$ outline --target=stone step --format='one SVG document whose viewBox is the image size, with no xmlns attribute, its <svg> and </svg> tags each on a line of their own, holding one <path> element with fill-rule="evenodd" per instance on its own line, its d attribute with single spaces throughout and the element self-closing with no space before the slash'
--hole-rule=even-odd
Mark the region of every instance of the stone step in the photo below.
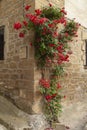
<svg viewBox="0 0 87 130">
<path fill-rule="evenodd" d="M 57 125 L 56 123 L 56 127 L 55 130 L 66 130 L 65 126 L 59 123 Z"/>
<path fill-rule="evenodd" d="M 29 118 L 27 118 L 27 114 L 20 110 L 13 104 L 5 98 L 2 96 L 0 96 L 0 124 L 4 126 L 4 127 L 1 127 L 4 128 L 5 126 L 5 128 L 9 129 L 7 128 L 12 129 L 14 129 L 15 130 L 20 128 L 22 130 L 24 128 L 29 128 L 28 122 Z"/>
<path fill-rule="evenodd" d="M 4 126 L 0 124 L 0 130 L 6 130 L 8 129 Z"/>
</svg>

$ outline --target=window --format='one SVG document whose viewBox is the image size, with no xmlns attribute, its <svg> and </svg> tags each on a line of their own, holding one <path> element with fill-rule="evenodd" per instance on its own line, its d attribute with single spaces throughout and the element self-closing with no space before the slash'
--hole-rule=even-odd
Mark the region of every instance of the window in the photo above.
<svg viewBox="0 0 87 130">
<path fill-rule="evenodd" d="M 0 60 L 4 60 L 4 27 L 0 27 Z"/>
</svg>

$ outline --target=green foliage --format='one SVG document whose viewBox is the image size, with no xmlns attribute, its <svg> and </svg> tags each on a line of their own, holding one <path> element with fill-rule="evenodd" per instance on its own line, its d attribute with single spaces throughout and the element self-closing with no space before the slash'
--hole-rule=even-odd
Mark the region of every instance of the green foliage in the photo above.
<svg viewBox="0 0 87 130">
<path fill-rule="evenodd" d="M 49 19 L 50 20 L 60 19 L 63 15 L 63 13 L 62 13 L 60 8 L 53 7 L 53 6 L 49 8 L 48 5 L 46 8 L 45 6 L 42 10 L 42 14 L 41 17 L 45 17 Z"/>
<path fill-rule="evenodd" d="M 61 66 L 56 66 L 53 68 L 52 75 L 55 76 L 62 76 L 64 72 L 63 67 L 63 65 L 59 65 Z"/>
</svg>

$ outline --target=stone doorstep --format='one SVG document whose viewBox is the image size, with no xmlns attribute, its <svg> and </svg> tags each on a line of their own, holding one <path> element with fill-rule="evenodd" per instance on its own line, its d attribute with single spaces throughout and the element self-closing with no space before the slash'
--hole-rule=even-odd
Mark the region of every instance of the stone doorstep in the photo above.
<svg viewBox="0 0 87 130">
<path fill-rule="evenodd" d="M 62 124 L 58 123 L 56 126 L 55 130 L 66 130 L 65 126 Z"/>
<path fill-rule="evenodd" d="M 3 129 L 0 129 L 1 130 L 31 130 L 30 127 L 29 129 L 27 125 L 27 127 L 25 126 L 24 128 L 22 127 L 23 128 L 19 127 L 21 128 L 16 127 L 5 121 L 1 119 L 0 120 L 0 124 L 2 128 Z M 9 118 L 9 117 L 8 116 L 8 118 Z"/>
<path fill-rule="evenodd" d="M 54 124 L 54 128 L 49 128 L 49 127 L 44 130 L 66 130 L 66 128 L 63 124 L 59 123 L 55 123 L 57 124 Z"/>
</svg>

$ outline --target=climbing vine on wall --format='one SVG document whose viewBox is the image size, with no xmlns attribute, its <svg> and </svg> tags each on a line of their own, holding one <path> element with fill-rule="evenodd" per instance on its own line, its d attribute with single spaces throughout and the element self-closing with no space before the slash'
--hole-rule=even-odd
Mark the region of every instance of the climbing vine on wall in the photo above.
<svg viewBox="0 0 87 130">
<path fill-rule="evenodd" d="M 65 16 L 67 14 L 64 8 L 61 9 L 53 6 L 53 5 L 49 3 L 50 4 L 46 7 L 41 8 L 43 9 L 37 9 L 36 8 L 35 13 L 29 13 L 31 6 L 29 5 L 25 6 L 25 10 L 26 12 L 24 21 L 20 22 L 16 22 L 13 27 L 17 30 L 19 30 L 19 37 L 24 38 L 24 37 L 29 31 L 30 30 L 34 30 L 35 32 L 35 39 L 31 46 L 34 46 L 35 50 L 35 57 L 37 61 L 37 66 L 42 70 L 46 67 L 51 68 L 51 73 L 49 79 L 45 79 L 44 74 L 43 72 L 43 77 L 39 80 L 40 91 L 43 96 L 44 103 L 46 116 L 48 121 L 49 121 L 50 125 L 54 122 L 57 122 L 57 117 L 59 113 L 61 110 L 61 99 L 66 96 L 62 96 L 60 92 L 61 88 L 61 86 L 58 80 L 58 77 L 62 76 L 64 71 L 63 67 L 66 62 L 69 62 L 69 57 L 72 52 L 71 51 L 69 45 L 69 41 L 71 44 L 73 37 L 78 37 L 77 32 L 79 25 L 78 23 L 74 22 L 74 20 L 68 21 Z"/>
</svg>

